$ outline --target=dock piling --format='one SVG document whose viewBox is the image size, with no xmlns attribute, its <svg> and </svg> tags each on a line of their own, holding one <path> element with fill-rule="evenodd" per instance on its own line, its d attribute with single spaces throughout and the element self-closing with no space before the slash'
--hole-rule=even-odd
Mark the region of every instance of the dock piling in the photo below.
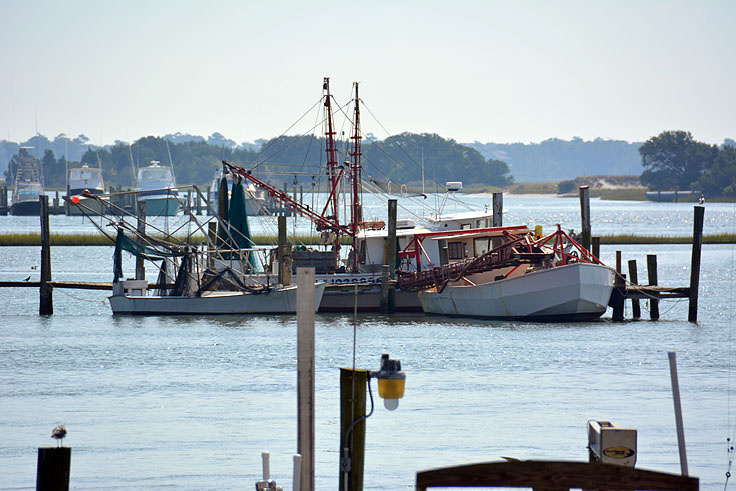
<svg viewBox="0 0 736 491">
<path fill-rule="evenodd" d="M 36 491 L 68 491 L 69 486 L 71 451 L 71 447 L 38 447 L 38 454 Z"/>
<path fill-rule="evenodd" d="M 697 322 L 698 298 L 699 282 L 703 233 L 704 210 L 704 206 L 694 206 L 694 218 L 690 280 L 689 295 L 689 303 L 688 322 Z"/>
<path fill-rule="evenodd" d="M 657 256 L 653 254 L 649 254 L 647 257 L 647 269 L 649 286 L 658 286 L 657 260 Z M 659 320 L 659 298 L 650 298 L 649 302 L 650 320 Z"/>
<path fill-rule="evenodd" d="M 385 263 L 382 268 L 381 304 L 380 309 L 381 313 L 393 313 L 395 302 L 395 291 L 393 287 L 393 282 L 396 278 L 397 242 L 396 229 L 397 231 L 397 200 L 391 198 L 388 202 L 388 221 L 386 251 Z"/>
<path fill-rule="evenodd" d="M 41 253 L 40 292 L 39 315 L 53 315 L 53 287 L 48 283 L 52 280 L 51 267 L 50 244 L 49 215 L 49 200 L 47 195 L 43 195 L 39 197 L 40 203 L 41 246 Z"/>
<path fill-rule="evenodd" d="M 298 408 L 297 423 L 297 451 L 302 457 L 301 487 L 302 491 L 314 491 L 314 486 L 315 410 L 314 398 L 315 390 L 315 329 L 314 325 L 315 313 L 315 294 L 314 290 L 315 268 L 298 268 L 297 275 L 297 401 Z"/>
<path fill-rule="evenodd" d="M 601 238 L 597 236 L 591 238 L 592 242 L 592 253 L 594 257 L 599 258 L 600 254 L 600 244 Z"/>
<path fill-rule="evenodd" d="M 140 201 L 137 210 L 137 233 L 139 237 L 144 237 L 146 232 L 146 222 L 145 201 Z M 144 259 L 136 254 L 135 267 L 136 269 L 135 280 L 145 280 L 145 268 Z"/>
<path fill-rule="evenodd" d="M 591 232 L 590 199 L 590 193 L 589 186 L 580 186 L 579 190 L 581 213 L 581 223 L 582 227 L 581 244 L 585 249 L 590 250 L 591 248 Z"/>
<path fill-rule="evenodd" d="M 633 285 L 638 285 L 638 276 L 637 265 L 636 260 L 629 260 L 628 262 L 629 282 Z M 631 298 L 632 306 L 632 315 L 633 319 L 639 319 L 641 316 L 641 312 L 640 301 L 636 298 Z"/>
<path fill-rule="evenodd" d="M 501 227 L 503 222 L 503 192 L 494 192 L 492 195 L 492 199 L 493 213 L 492 217 L 493 223 L 493 227 Z"/>
<path fill-rule="evenodd" d="M 364 469 L 365 437 L 366 392 L 368 380 L 368 374 L 367 370 L 344 368 L 340 368 L 340 421 L 341 433 L 340 464 L 340 476 L 339 491 L 359 491 L 363 489 Z"/>
</svg>

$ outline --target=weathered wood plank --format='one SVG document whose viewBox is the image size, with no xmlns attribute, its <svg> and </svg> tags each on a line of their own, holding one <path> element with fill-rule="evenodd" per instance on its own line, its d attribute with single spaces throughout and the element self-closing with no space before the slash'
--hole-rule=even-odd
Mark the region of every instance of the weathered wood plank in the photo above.
<svg viewBox="0 0 736 491">
<path fill-rule="evenodd" d="M 430 487 L 468 487 L 472 486 L 501 487 L 530 487 L 536 489 L 569 489 L 628 490 L 633 489 L 695 491 L 699 489 L 699 480 L 696 478 L 613 465 L 578 462 L 548 461 L 510 461 L 473 464 L 416 472 L 416 490 L 423 491 Z"/>
</svg>

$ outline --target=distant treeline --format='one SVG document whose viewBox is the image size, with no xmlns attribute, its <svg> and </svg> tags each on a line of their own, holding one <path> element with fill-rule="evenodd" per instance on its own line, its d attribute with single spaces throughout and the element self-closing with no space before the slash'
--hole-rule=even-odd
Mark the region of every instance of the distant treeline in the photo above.
<svg viewBox="0 0 736 491">
<path fill-rule="evenodd" d="M 232 141 L 218 146 L 199 138 L 176 138 L 144 137 L 131 144 L 121 142 L 100 148 L 89 146 L 79 160 L 93 167 L 102 166 L 106 185 L 135 186 L 134 168 L 146 165 L 153 160 L 173 164 L 178 184 L 207 185 L 223 160 L 231 161 L 249 169 L 256 168 L 255 174 L 280 186 L 287 184 L 292 187 L 295 174 L 300 185 L 308 189 L 313 183 L 318 187 L 326 158 L 324 138 L 309 136 L 283 136 L 254 145 L 235 145 Z M 382 182 L 390 180 L 397 185 L 421 183 L 423 173 L 429 190 L 434 189 L 433 181 L 442 186 L 447 180 L 503 187 L 513 182 L 506 163 L 492 159 L 486 160 L 478 151 L 433 134 L 404 133 L 380 140 L 365 139 L 362 148 L 363 176 Z M 67 165 L 65 154 L 57 158 L 53 149 L 46 149 L 39 158 L 42 163 L 45 187 L 63 187 L 65 183 L 64 170 Z M 338 142 L 339 163 L 350 159 L 348 141 Z M 12 182 L 15 170 L 11 164 L 5 174 L 7 182 Z"/>
</svg>

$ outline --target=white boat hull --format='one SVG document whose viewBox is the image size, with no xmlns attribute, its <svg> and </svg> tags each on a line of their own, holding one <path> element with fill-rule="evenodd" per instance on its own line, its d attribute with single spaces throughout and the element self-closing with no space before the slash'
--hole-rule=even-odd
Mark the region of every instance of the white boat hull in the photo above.
<svg viewBox="0 0 736 491">
<path fill-rule="evenodd" d="M 295 313 L 297 308 L 297 288 L 295 284 L 284 288 L 275 288 L 266 293 L 230 292 L 208 292 L 199 297 L 171 296 L 154 296 L 144 295 L 138 296 L 127 294 L 110 296 L 109 301 L 113 314 L 154 315 L 186 315 L 197 314 L 201 315 L 246 314 L 276 314 Z M 322 301 L 325 284 L 319 283 L 315 285 L 314 306 L 315 312 Z"/>
<path fill-rule="evenodd" d="M 448 286 L 440 293 L 430 290 L 419 292 L 419 299 L 425 313 L 475 317 L 551 320 L 582 320 L 598 318 L 606 311 L 612 291 L 615 272 L 607 266 L 584 263 L 576 263 L 533 272 L 524 275 L 477 285 Z"/>
</svg>

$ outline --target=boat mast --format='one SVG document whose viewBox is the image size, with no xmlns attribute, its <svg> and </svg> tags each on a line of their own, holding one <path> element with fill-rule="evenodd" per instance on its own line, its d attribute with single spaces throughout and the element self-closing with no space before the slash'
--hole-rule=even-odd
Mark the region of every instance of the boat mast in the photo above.
<svg viewBox="0 0 736 491">
<path fill-rule="evenodd" d="M 352 159 L 350 165 L 352 185 L 351 208 L 351 220 L 350 229 L 352 233 L 353 244 L 352 245 L 352 272 L 357 274 L 359 257 L 357 243 L 357 233 L 362 220 L 361 189 L 361 143 L 360 116 L 358 86 L 358 82 L 354 82 L 355 99 L 353 129 L 353 133 L 351 137 L 353 141 L 353 147 L 350 155 Z"/>
<path fill-rule="evenodd" d="M 324 104 L 325 110 L 326 133 L 327 173 L 330 186 L 330 190 L 327 203 L 324 210 L 331 208 L 332 214 L 326 218 L 339 224 L 340 222 L 338 213 L 339 209 L 338 196 L 338 188 L 342 172 L 339 172 L 337 158 L 336 156 L 337 152 L 334 139 L 335 133 L 333 121 L 331 102 L 331 96 L 329 86 L 329 77 L 324 77 L 323 89 L 325 92 L 325 100 Z M 336 253 L 336 258 L 339 257 L 340 242 L 339 241 L 339 234 L 335 234 L 334 249 Z"/>
</svg>

